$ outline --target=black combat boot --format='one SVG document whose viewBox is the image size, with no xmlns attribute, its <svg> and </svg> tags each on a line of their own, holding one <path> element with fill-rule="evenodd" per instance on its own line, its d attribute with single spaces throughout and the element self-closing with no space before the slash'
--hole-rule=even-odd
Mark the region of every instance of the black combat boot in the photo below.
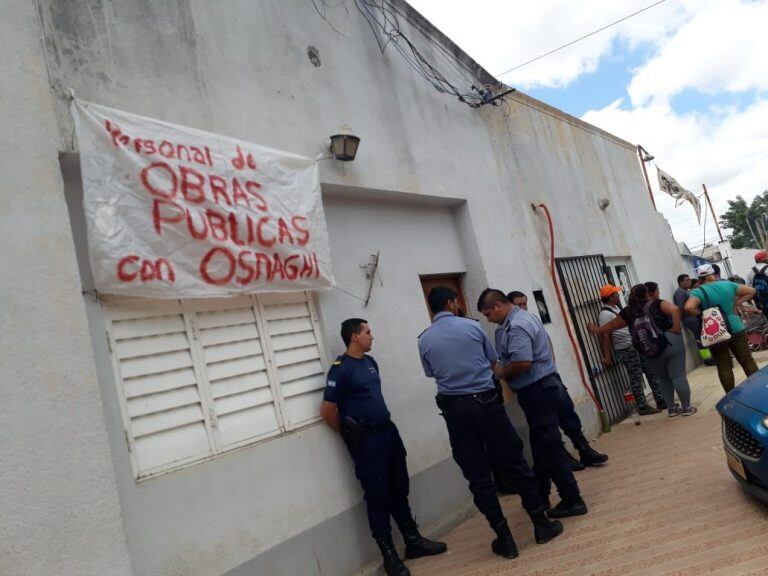
<svg viewBox="0 0 768 576">
<path fill-rule="evenodd" d="M 492 528 L 497 533 L 497 538 L 492 543 L 492 551 L 496 554 L 509 559 L 517 558 L 519 554 L 515 543 L 506 520 Z"/>
<path fill-rule="evenodd" d="M 443 542 L 433 541 L 423 537 L 418 530 L 418 526 L 414 520 L 412 520 L 400 528 L 403 535 L 406 546 L 405 555 L 406 559 L 413 559 L 425 556 L 430 556 L 442 554 L 447 551 L 447 545 Z"/>
<path fill-rule="evenodd" d="M 568 456 L 569 461 L 571 470 L 575 472 L 576 471 L 581 471 L 585 469 L 586 465 L 572 455 L 566 451 Z"/>
<path fill-rule="evenodd" d="M 582 433 L 573 442 L 574 446 L 579 453 L 581 462 L 586 466 L 594 466 L 603 464 L 608 460 L 608 456 L 600 453 L 593 449 Z"/>
<path fill-rule="evenodd" d="M 555 538 L 563 532 L 563 527 L 562 523 L 556 520 L 550 520 L 546 515 L 543 507 L 534 512 L 528 512 L 534 526 L 535 539 L 538 544 L 543 544 Z"/>
<path fill-rule="evenodd" d="M 580 496 L 574 499 L 568 500 L 564 499 L 553 508 L 548 511 L 547 513 L 550 518 L 560 518 L 583 515 L 587 514 L 588 511 L 587 506 L 583 499 Z"/>
<path fill-rule="evenodd" d="M 398 554 L 393 543 L 392 538 L 389 536 L 384 538 L 377 538 L 376 541 L 381 551 L 383 559 L 383 566 L 387 576 L 410 576 L 410 571 L 403 563 Z"/>
</svg>

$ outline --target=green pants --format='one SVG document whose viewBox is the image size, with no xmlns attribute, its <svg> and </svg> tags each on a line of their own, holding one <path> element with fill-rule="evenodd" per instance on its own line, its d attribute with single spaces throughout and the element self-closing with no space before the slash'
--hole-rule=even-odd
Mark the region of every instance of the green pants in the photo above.
<svg viewBox="0 0 768 576">
<path fill-rule="evenodd" d="M 758 371 L 758 367 L 752 356 L 748 343 L 746 332 L 743 331 L 732 335 L 731 339 L 725 343 L 710 348 L 717 367 L 718 375 L 721 384 L 726 393 L 732 390 L 735 386 L 735 380 L 733 372 L 733 364 L 731 356 L 731 351 L 743 369 L 748 376 Z"/>
</svg>

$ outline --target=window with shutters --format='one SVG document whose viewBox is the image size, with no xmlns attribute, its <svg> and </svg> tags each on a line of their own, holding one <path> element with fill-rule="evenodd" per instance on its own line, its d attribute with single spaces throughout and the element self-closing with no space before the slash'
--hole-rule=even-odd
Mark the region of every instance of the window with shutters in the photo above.
<svg viewBox="0 0 768 576">
<path fill-rule="evenodd" d="M 305 292 L 217 299 L 187 300 L 158 300 L 106 297 L 101 302 L 107 318 L 107 333 L 130 452 L 136 479 L 170 470 L 301 427 L 318 420 L 326 366 L 317 318 L 311 297 Z"/>
</svg>

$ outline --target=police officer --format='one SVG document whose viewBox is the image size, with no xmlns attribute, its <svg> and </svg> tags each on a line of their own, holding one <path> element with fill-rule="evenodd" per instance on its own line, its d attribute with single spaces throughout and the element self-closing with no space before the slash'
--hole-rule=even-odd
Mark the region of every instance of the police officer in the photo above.
<svg viewBox="0 0 768 576">
<path fill-rule="evenodd" d="M 509 420 L 493 381 L 492 365 L 496 360 L 496 354 L 489 339 L 476 321 L 459 317 L 459 306 L 456 291 L 440 286 L 432 289 L 428 295 L 429 306 L 435 316 L 432 325 L 418 337 L 419 351 L 425 374 L 436 379 L 438 389 L 437 404 L 445 418 L 454 458 L 468 481 L 476 506 L 484 515 L 497 536 L 492 545 L 492 552 L 507 558 L 517 558 L 518 551 L 498 499 L 496 486 L 492 478 L 489 463 L 491 459 L 512 479 L 533 522 L 535 538 L 538 543 L 545 543 L 563 532 L 562 523 L 548 519 L 538 490 L 536 479 L 523 456 L 523 445 Z"/>
<path fill-rule="evenodd" d="M 587 506 L 581 497 L 578 485 L 574 476 L 559 432 L 561 405 L 566 402 L 564 388 L 557 372 L 546 333 L 540 320 L 535 316 L 513 305 L 502 291 L 488 288 L 478 298 L 478 309 L 489 321 L 500 325 L 496 335 L 496 345 L 500 360 L 493 372 L 500 378 L 505 379 L 512 390 L 516 392 L 519 403 L 528 421 L 532 454 L 541 497 L 548 502 L 551 480 L 555 483 L 561 498 L 560 502 L 547 513 L 552 519 L 587 514 Z"/>
<path fill-rule="evenodd" d="M 406 465 L 406 451 L 383 398 L 378 365 L 374 359 L 365 353 L 371 350 L 373 337 L 367 320 L 352 317 L 341 324 L 341 336 L 347 351 L 337 358 L 329 370 L 321 410 L 321 414 L 326 423 L 342 435 L 355 465 L 355 472 L 364 492 L 370 529 L 382 553 L 385 571 L 388 576 L 409 576 L 410 572 L 401 560 L 393 544 L 389 517 L 393 517 L 403 535 L 406 545 L 405 557 L 412 558 L 441 554 L 448 549 L 445 543 L 432 541 L 422 537 L 412 516 L 408 501 L 409 477 Z"/>
<path fill-rule="evenodd" d="M 566 387 L 563 385 L 564 397 L 560 404 L 559 419 L 559 425 L 563 432 L 571 441 L 574 447 L 578 452 L 580 457 L 578 461 L 566 451 L 570 466 L 573 471 L 582 471 L 588 466 L 598 466 L 607 462 L 609 456 L 598 452 L 592 448 L 587 439 L 583 434 L 581 421 L 575 410 L 572 400 Z M 527 312 L 527 297 L 524 293 L 517 291 L 512 291 L 507 294 L 507 299 L 515 306 Z M 555 361 L 554 354 L 551 341 L 547 335 L 553 362 Z"/>
</svg>

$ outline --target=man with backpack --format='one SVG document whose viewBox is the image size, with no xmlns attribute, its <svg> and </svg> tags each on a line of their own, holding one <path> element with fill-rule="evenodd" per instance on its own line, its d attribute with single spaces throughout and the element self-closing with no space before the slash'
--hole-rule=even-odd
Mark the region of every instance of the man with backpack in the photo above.
<svg viewBox="0 0 768 576">
<path fill-rule="evenodd" d="M 754 257 L 756 265 L 749 272 L 747 278 L 747 284 L 755 289 L 756 293 L 754 299 L 756 305 L 768 319 L 768 253 L 761 250 L 756 253 Z"/>
<path fill-rule="evenodd" d="M 634 396 L 639 415 L 650 415 L 658 413 L 667 407 L 659 389 L 657 377 L 653 374 L 632 345 L 632 339 L 629 330 L 625 327 L 606 333 L 600 334 L 600 340 L 603 353 L 603 362 L 605 366 L 611 366 L 615 362 L 622 365 L 626 368 L 630 381 L 630 389 Z M 600 326 L 607 324 L 619 315 L 621 311 L 619 295 L 622 289 L 611 285 L 604 285 L 600 290 L 600 295 L 602 306 L 598 320 Z M 657 407 L 649 406 L 645 397 L 643 377 L 643 371 L 646 375 Z"/>
</svg>

